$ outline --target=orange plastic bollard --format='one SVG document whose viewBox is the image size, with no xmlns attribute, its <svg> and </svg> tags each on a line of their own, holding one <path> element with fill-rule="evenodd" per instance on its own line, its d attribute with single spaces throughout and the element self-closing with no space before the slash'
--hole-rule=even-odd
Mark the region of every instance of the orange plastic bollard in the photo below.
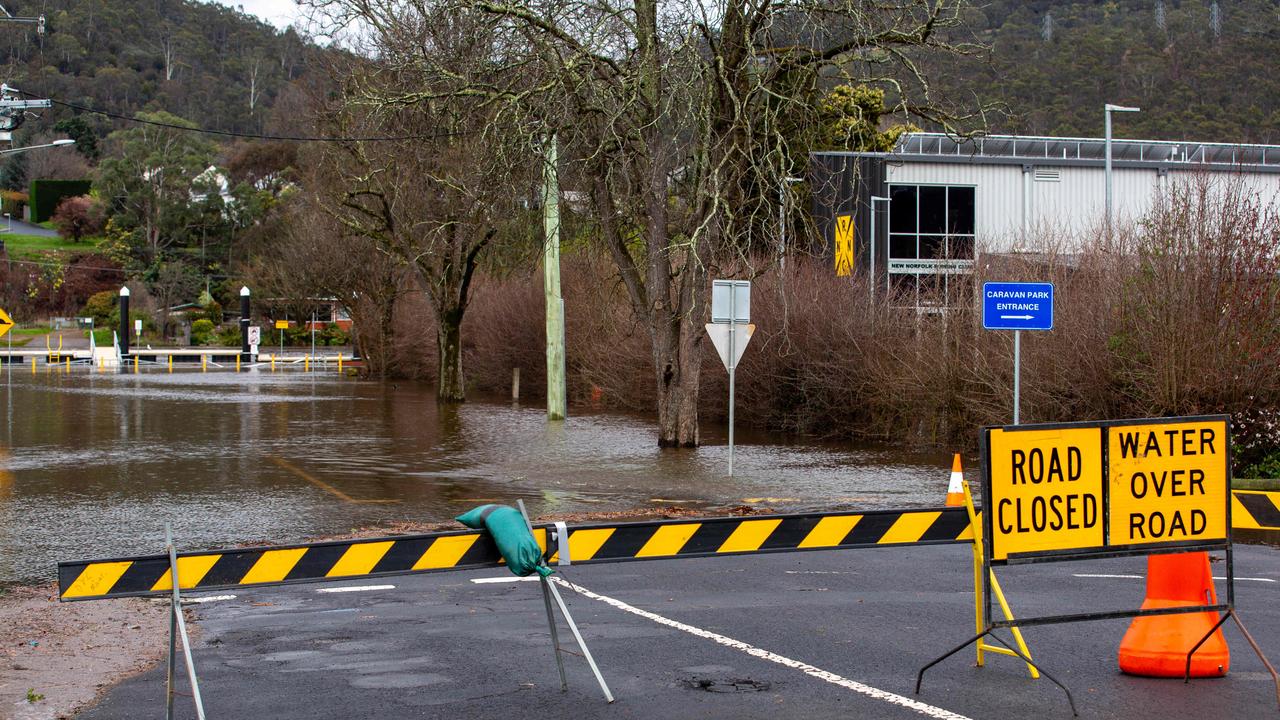
<svg viewBox="0 0 1280 720">
<path fill-rule="evenodd" d="M 1213 612 L 1170 615 L 1134 618 L 1119 647 L 1118 659 L 1120 670 L 1128 674 L 1150 677 L 1183 678 L 1186 671 L 1187 652 L 1218 622 L 1220 616 Z M 1145 599 L 1141 607 L 1147 609 L 1217 604 L 1207 552 L 1149 556 Z M 1199 678 L 1224 676 L 1229 670 L 1229 650 L 1220 628 L 1191 657 L 1190 676 Z"/>
<path fill-rule="evenodd" d="M 944 506 L 951 507 L 964 506 L 965 502 L 964 498 L 962 465 L 960 453 L 955 453 L 953 460 L 953 464 L 950 476 L 948 489 Z"/>
</svg>

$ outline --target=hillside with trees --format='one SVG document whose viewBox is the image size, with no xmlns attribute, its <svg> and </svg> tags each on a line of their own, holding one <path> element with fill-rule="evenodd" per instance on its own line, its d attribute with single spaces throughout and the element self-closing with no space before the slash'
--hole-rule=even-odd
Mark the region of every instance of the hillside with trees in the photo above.
<svg viewBox="0 0 1280 720">
<path fill-rule="evenodd" d="M 991 50 L 937 67 L 937 90 L 959 101 L 976 98 L 1001 104 L 1006 112 L 988 115 L 989 131 L 1021 134 L 1096 137 L 1103 134 L 1103 105 L 1107 102 L 1138 106 L 1143 112 L 1125 116 L 1116 135 L 1135 138 L 1280 144 L 1280 74 L 1274 73 L 1274 59 L 1280 44 L 1280 12 L 1275 3 L 1259 0 L 1095 0 L 1087 2 L 992 0 L 969 10 L 969 25 Z"/>
</svg>

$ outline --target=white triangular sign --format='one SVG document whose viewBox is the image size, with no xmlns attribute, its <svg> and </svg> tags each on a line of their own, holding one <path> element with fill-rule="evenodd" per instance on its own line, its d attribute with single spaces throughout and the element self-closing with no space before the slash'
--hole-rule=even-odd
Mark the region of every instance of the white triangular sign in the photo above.
<svg viewBox="0 0 1280 720">
<path fill-rule="evenodd" d="M 720 358 L 727 369 L 734 369 L 741 358 L 754 332 L 756 325 L 750 324 L 709 323 L 705 325 L 707 333 L 716 348 Z M 734 332 L 734 352 L 731 365 L 729 352 L 731 332 Z"/>
</svg>

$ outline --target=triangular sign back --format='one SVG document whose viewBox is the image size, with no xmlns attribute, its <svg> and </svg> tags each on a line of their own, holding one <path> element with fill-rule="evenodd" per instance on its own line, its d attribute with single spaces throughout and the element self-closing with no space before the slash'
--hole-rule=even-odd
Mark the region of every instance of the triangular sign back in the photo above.
<svg viewBox="0 0 1280 720">
<path fill-rule="evenodd" d="M 734 345 L 734 353 L 731 364 L 729 357 L 730 334 L 732 325 L 728 323 L 710 323 L 705 325 L 707 333 L 716 348 L 720 358 L 727 369 L 735 369 L 754 332 L 756 326 L 752 324 L 736 324 L 736 335 Z"/>
</svg>

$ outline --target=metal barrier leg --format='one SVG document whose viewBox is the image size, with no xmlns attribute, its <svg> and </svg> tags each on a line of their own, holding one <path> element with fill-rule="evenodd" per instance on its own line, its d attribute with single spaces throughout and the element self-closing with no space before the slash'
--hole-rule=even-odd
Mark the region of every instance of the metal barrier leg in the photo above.
<svg viewBox="0 0 1280 720">
<path fill-rule="evenodd" d="M 608 703 L 614 703 L 614 698 L 610 691 L 556 586 L 547 576 L 541 576 L 540 580 L 547 608 L 549 622 L 562 684 L 562 690 L 567 690 L 567 681 L 564 669 L 555 621 L 547 593 L 553 596 L 582 653 L 599 684 Z M 531 534 L 533 530 L 529 516 L 522 500 L 517 498 L 517 505 Z M 545 559 L 541 562 L 545 565 Z"/>
<path fill-rule="evenodd" d="M 166 544 L 170 562 L 170 573 L 172 590 L 171 599 L 171 626 L 175 626 L 182 641 L 184 657 L 190 683 L 198 720 L 205 720 L 205 715 L 189 640 L 181 607 L 179 573 L 170 525 L 166 522 Z M 169 700 L 170 712 L 166 720 L 172 720 L 171 711 L 173 688 L 172 678 L 173 654 L 171 650 L 170 671 L 171 679 Z"/>
<path fill-rule="evenodd" d="M 548 578 L 540 576 L 540 583 L 546 612 L 555 653 L 555 657 L 560 678 L 562 692 L 567 692 L 567 680 L 558 633 L 551 600 Z"/>
</svg>

